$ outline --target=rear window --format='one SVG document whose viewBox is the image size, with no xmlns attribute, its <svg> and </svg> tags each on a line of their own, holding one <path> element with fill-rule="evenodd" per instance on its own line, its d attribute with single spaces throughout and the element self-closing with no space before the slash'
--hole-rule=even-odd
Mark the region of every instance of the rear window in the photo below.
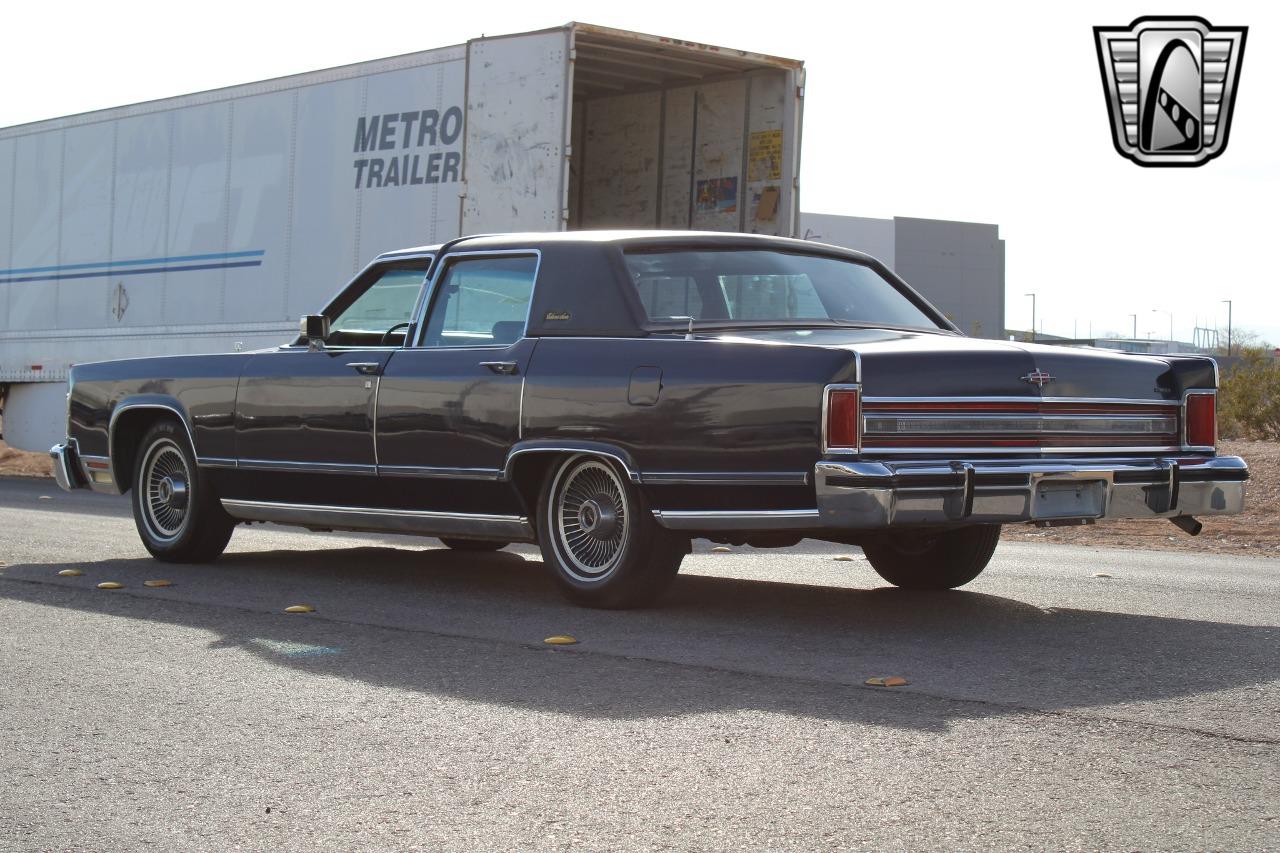
<svg viewBox="0 0 1280 853">
<path fill-rule="evenodd" d="M 938 329 L 938 324 L 871 267 L 853 261 L 812 255 L 760 250 L 703 250 L 693 251 L 629 252 L 624 256 L 633 284 L 651 323 L 683 317 L 722 324 L 840 322 Z"/>
</svg>

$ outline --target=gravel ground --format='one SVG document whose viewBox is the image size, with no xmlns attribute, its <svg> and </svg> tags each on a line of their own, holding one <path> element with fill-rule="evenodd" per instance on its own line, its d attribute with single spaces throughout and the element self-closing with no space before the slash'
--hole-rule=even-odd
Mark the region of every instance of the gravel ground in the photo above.
<svg viewBox="0 0 1280 853">
<path fill-rule="evenodd" d="M 567 605 L 529 545 L 478 555 L 445 550 L 432 540 L 314 534 L 266 526 L 238 529 L 225 556 L 210 565 L 157 564 L 138 543 L 126 499 L 83 492 L 62 493 L 45 480 L 0 477 L 0 851 L 466 850 L 904 850 L 1280 850 L 1280 677 L 1279 562 L 1273 559 L 1011 542 L 1000 546 L 990 569 L 961 592 L 921 593 L 889 589 L 849 547 L 807 542 L 793 549 L 715 551 L 699 542 L 661 606 L 632 612 L 585 610 Z M 894 675 L 909 683 L 892 689 L 866 686 L 867 677 Z M 544 645 L 553 633 L 575 636 L 573 647 Z M 298 602 L 316 608 L 304 616 L 280 612 Z"/>
</svg>

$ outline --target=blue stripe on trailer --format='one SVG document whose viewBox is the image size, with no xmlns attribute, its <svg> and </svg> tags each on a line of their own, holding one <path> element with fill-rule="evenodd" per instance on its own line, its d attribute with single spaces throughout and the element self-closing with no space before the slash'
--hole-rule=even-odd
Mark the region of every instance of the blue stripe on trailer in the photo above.
<svg viewBox="0 0 1280 853">
<path fill-rule="evenodd" d="M 0 276 L 8 276 L 33 273 L 58 273 L 70 270 L 83 270 L 101 268 L 113 269 L 117 267 L 129 267 L 201 261 L 224 260 L 239 258 L 260 257 L 265 256 L 265 250 L 246 250 L 242 251 L 139 259 L 36 267 L 6 269 L 0 270 Z"/>
<path fill-rule="evenodd" d="M 235 262 L 158 267 L 124 270 L 115 269 L 76 273 L 61 273 L 48 275 L 19 277 L 4 279 L 0 279 L 0 284 L 6 284 L 27 282 L 69 280 L 102 277 L 127 276 L 172 272 L 250 267 L 262 265 L 261 260 Z"/>
</svg>

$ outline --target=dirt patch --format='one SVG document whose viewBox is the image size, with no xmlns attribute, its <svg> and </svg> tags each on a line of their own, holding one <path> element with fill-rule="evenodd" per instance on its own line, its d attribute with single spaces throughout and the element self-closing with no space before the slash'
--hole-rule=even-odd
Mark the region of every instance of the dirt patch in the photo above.
<svg viewBox="0 0 1280 853">
<path fill-rule="evenodd" d="M 7 475 L 42 477 L 52 477 L 51 459 L 47 453 L 35 453 L 15 450 L 0 440 L 0 474 Z"/>
<path fill-rule="evenodd" d="M 1166 521 L 1104 520 L 1090 526 L 1039 529 L 1026 525 L 1011 525 L 1004 528 L 1002 538 L 1008 541 L 1051 542 L 1088 546 L 1186 551 L 1280 557 L 1280 442 L 1254 441 L 1222 441 L 1219 447 L 1219 454 L 1241 456 L 1250 465 L 1250 479 L 1247 485 L 1245 512 L 1234 516 L 1207 516 L 1200 518 L 1205 527 L 1199 536 L 1190 537 Z"/>
</svg>

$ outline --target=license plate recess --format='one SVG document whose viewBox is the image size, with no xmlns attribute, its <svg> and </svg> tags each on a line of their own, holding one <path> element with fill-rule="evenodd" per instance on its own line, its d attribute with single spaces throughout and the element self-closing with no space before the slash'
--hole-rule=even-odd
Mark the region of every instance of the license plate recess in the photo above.
<svg viewBox="0 0 1280 853">
<path fill-rule="evenodd" d="M 1032 501 L 1031 514 L 1033 519 L 1084 518 L 1100 518 L 1104 512 L 1107 487 L 1106 480 L 1074 479 L 1042 479 L 1036 485 Z"/>
</svg>

